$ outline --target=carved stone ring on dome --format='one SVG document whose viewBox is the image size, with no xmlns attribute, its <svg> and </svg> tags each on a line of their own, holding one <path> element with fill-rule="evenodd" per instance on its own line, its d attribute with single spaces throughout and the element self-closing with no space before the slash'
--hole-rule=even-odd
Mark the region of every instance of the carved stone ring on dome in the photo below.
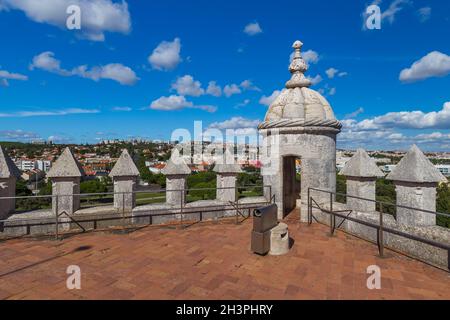
<svg viewBox="0 0 450 320">
<path fill-rule="evenodd" d="M 310 127 L 314 126 L 329 127 L 336 129 L 340 129 L 342 125 L 335 117 L 332 109 L 328 101 L 318 92 L 309 88 L 311 81 L 306 78 L 304 74 L 307 71 L 308 67 L 301 55 L 302 42 L 296 40 L 292 46 L 294 49 L 294 56 L 289 68 L 292 75 L 290 80 L 286 83 L 286 87 L 269 107 L 265 117 L 264 122 L 259 125 L 259 129 L 277 128 L 286 127 Z"/>
</svg>

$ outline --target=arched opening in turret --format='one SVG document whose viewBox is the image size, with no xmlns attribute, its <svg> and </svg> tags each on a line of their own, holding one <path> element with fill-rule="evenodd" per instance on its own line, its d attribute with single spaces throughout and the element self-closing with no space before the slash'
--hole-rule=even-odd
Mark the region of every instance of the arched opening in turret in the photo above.
<svg viewBox="0 0 450 320">
<path fill-rule="evenodd" d="M 283 215 L 284 217 L 291 213 L 296 208 L 297 204 L 297 200 L 300 199 L 301 187 L 301 161 L 300 157 L 293 155 L 283 156 L 282 170 L 283 180 L 282 179 L 283 199 Z"/>
</svg>

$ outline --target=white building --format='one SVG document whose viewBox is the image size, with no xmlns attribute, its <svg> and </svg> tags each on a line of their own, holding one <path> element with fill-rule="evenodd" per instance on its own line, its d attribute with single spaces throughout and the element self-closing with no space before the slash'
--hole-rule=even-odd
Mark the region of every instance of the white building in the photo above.
<svg viewBox="0 0 450 320">
<path fill-rule="evenodd" d="M 435 165 L 435 166 L 444 176 L 449 177 L 450 175 L 450 165 L 446 164 L 438 164 L 440 165 Z"/>
</svg>

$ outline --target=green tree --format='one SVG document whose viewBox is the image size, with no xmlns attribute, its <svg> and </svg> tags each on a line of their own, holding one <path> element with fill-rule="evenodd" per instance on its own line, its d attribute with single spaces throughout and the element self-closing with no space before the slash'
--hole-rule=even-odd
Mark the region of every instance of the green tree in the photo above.
<svg viewBox="0 0 450 320">
<path fill-rule="evenodd" d="M 448 184 L 443 184 L 442 182 L 437 189 L 437 201 L 436 206 L 437 212 L 450 214 L 450 188 Z M 441 215 L 437 215 L 437 225 L 445 227 L 450 228 L 450 219 L 449 217 L 445 217 Z"/>
</svg>

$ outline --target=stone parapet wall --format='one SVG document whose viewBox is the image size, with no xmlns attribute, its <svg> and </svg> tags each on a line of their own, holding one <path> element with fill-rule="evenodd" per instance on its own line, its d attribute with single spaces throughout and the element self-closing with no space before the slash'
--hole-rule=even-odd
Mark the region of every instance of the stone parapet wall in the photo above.
<svg viewBox="0 0 450 320">
<path fill-rule="evenodd" d="M 448 252 L 442 249 L 394 234 L 387 232 L 383 232 L 384 242 L 386 247 L 394 249 L 432 264 L 447 269 L 448 267 Z M 438 226 L 405 226 L 398 223 L 392 215 L 385 213 L 383 216 L 383 224 L 385 228 L 389 228 L 409 234 L 442 243 L 450 244 L 450 229 Z M 375 242 L 377 241 L 377 229 L 349 220 L 345 220 L 339 228 L 359 237 Z M 367 212 L 356 212 L 352 211 L 349 217 L 379 225 L 380 215 L 379 211 Z M 320 222 L 329 225 L 330 221 L 330 215 L 317 209 L 313 208 L 313 216 Z M 348 208 L 346 204 L 333 202 L 333 210 L 347 210 Z M 329 203 L 326 202 L 319 205 L 325 209 L 329 209 Z M 342 218 L 336 216 L 336 227 L 342 222 Z M 345 212 L 339 214 L 348 215 Z M 302 210 L 307 210 L 307 206 Z"/>
</svg>

